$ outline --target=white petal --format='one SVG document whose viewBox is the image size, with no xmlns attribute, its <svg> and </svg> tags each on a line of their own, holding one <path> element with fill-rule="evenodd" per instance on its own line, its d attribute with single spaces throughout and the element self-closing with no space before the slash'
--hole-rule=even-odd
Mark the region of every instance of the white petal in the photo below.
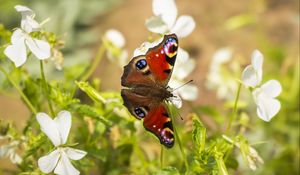
<svg viewBox="0 0 300 175">
<path fill-rule="evenodd" d="M 177 62 L 184 62 L 188 60 L 189 58 L 189 53 L 180 47 L 178 48 L 177 57 Z"/>
<path fill-rule="evenodd" d="M 164 34 L 168 32 L 168 27 L 161 18 L 161 16 L 155 16 L 153 17 L 152 17 L 146 20 L 145 24 L 148 30 L 154 33 Z"/>
<path fill-rule="evenodd" d="M 39 31 L 41 27 L 39 23 L 29 16 L 27 16 L 27 17 L 21 20 L 21 28 L 28 33 L 32 32 L 33 31 Z"/>
<path fill-rule="evenodd" d="M 270 97 L 276 97 L 281 93 L 282 89 L 281 85 L 280 84 L 277 80 L 270 80 L 268 81 L 261 86 L 261 89 L 264 93 L 265 94 Z"/>
<path fill-rule="evenodd" d="M 167 100 L 171 100 L 170 101 L 175 107 L 179 109 L 180 108 L 182 107 L 182 101 L 177 91 L 173 91 L 173 97 L 171 97 Z"/>
<path fill-rule="evenodd" d="M 155 41 L 150 43 L 151 42 L 146 42 L 142 43 L 142 45 L 138 48 L 134 50 L 134 54 L 133 55 L 134 57 L 142 55 L 145 55 L 148 50 L 153 47 L 157 46 L 163 39 L 163 37 L 161 37 L 161 38 Z"/>
<path fill-rule="evenodd" d="M 27 37 L 25 41 L 27 45 L 31 51 L 37 58 L 41 60 L 46 59 L 50 57 L 50 47 L 49 43 L 46 42 L 41 40 L 30 38 L 32 37 Z"/>
<path fill-rule="evenodd" d="M 60 134 L 57 128 L 57 126 L 55 122 L 45 113 L 38 113 L 36 117 L 38 122 L 39 122 L 41 129 L 48 137 L 52 142 L 55 146 L 61 145 L 62 144 Z"/>
<path fill-rule="evenodd" d="M 261 82 L 262 78 L 262 70 L 263 60 L 263 56 L 261 52 L 257 50 L 255 50 L 252 54 L 251 60 L 253 68 L 254 68 L 257 73 L 256 72 L 259 82 Z"/>
<path fill-rule="evenodd" d="M 212 64 L 220 64 L 227 63 L 232 57 L 232 50 L 229 48 L 225 47 L 225 48 L 218 49 L 215 53 L 214 52 Z"/>
<path fill-rule="evenodd" d="M 17 39 L 17 37 L 13 38 L 15 36 L 12 36 L 12 38 L 13 44 L 8 46 L 4 51 L 4 53 L 10 60 L 14 62 L 15 66 L 18 67 L 22 65 L 26 62 L 27 56 L 25 44 L 25 38 L 23 37 L 19 37 L 19 35 Z"/>
<path fill-rule="evenodd" d="M 260 80 L 255 69 L 254 69 L 252 65 L 248 65 L 244 70 L 242 74 L 242 80 L 246 86 L 255 87 L 259 85 L 260 84 Z"/>
<path fill-rule="evenodd" d="M 60 155 L 58 150 L 56 150 L 47 155 L 40 158 L 39 157 L 38 164 L 38 165 L 40 169 L 43 173 L 50 173 L 55 167 L 56 166 L 59 159 Z"/>
<path fill-rule="evenodd" d="M 152 6 L 153 12 L 155 15 L 156 16 L 161 16 L 161 18 L 167 25 L 170 30 L 173 25 L 174 25 L 177 15 L 177 8 L 175 3 L 174 0 L 153 0 Z"/>
<path fill-rule="evenodd" d="M 255 99 L 255 101 L 257 105 L 257 115 L 263 120 L 268 122 L 269 121 L 278 113 L 281 107 L 280 102 L 277 100 L 273 98 L 271 98 L 265 94 L 264 93 L 260 88 L 258 88 L 252 92 Z"/>
<path fill-rule="evenodd" d="M 24 39 L 26 35 L 22 32 L 22 30 L 18 28 L 19 29 L 16 29 L 13 33 L 11 37 L 11 43 L 14 44 L 18 43 L 21 39 L 25 40 Z"/>
<path fill-rule="evenodd" d="M 67 140 L 71 126 L 71 114 L 67 111 L 61 111 L 58 115 L 54 120 L 54 121 L 56 124 L 56 126 L 60 135 L 61 143 L 61 144 L 65 144 Z"/>
<path fill-rule="evenodd" d="M 105 36 L 107 40 L 108 40 L 114 45 L 119 48 L 120 48 L 124 47 L 125 43 L 125 39 L 122 33 L 114 29 L 110 29 L 106 31 Z"/>
<path fill-rule="evenodd" d="M 16 11 L 20 12 L 22 16 L 34 16 L 34 12 L 32 10 L 25 6 L 20 5 L 16 5 L 15 7 Z"/>
<path fill-rule="evenodd" d="M 64 150 L 68 157 L 73 160 L 78 160 L 83 158 L 87 153 L 87 152 L 81 150 L 70 148 L 65 148 Z"/>
<path fill-rule="evenodd" d="M 54 171 L 55 174 L 64 175 L 79 175 L 80 173 L 71 163 L 69 159 L 64 151 L 61 151 L 61 157 Z"/>
<path fill-rule="evenodd" d="M 177 20 L 174 26 L 171 31 L 171 33 L 176 33 L 179 38 L 182 38 L 187 36 L 193 31 L 195 27 L 195 23 L 194 19 L 190 16 L 182 15 L 184 16 L 180 16 Z"/>
<path fill-rule="evenodd" d="M 178 62 L 174 68 L 173 75 L 173 77 L 175 77 L 181 80 L 185 79 L 194 69 L 195 67 L 195 60 L 191 59 L 189 59 L 183 63 Z"/>
</svg>

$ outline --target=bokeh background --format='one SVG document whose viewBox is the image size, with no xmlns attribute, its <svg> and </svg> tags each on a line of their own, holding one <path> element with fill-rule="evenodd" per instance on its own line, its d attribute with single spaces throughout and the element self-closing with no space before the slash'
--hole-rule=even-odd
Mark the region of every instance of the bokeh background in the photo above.
<svg viewBox="0 0 300 175">
<path fill-rule="evenodd" d="M 261 139 L 270 143 L 260 147 L 260 152 L 265 161 L 262 170 L 254 172 L 258 174 L 299 174 L 299 72 L 295 71 L 299 66 L 299 0 L 246 0 L 242 1 L 214 0 L 176 0 L 179 15 L 191 15 L 196 23 L 196 27 L 192 34 L 180 41 L 181 47 L 188 51 L 190 55 L 196 62 L 196 67 L 189 78 L 193 79 L 199 90 L 199 95 L 196 101 L 189 103 L 184 103 L 183 116 L 197 106 L 213 106 L 217 109 L 224 107 L 222 100 L 217 97 L 216 92 L 207 88 L 205 84 L 213 55 L 220 48 L 227 47 L 231 49 L 235 60 L 239 61 L 241 69 L 250 62 L 250 55 L 254 49 L 258 49 L 265 55 L 264 71 L 269 79 L 277 79 L 282 83 L 283 92 L 280 98 L 282 103 L 282 111 L 269 124 L 261 121 L 254 122 L 259 126 L 259 130 L 252 131 L 252 137 Z M 126 40 L 126 47 L 131 58 L 134 49 L 147 39 L 150 34 L 145 26 L 145 20 L 153 15 L 152 10 L 151 0 L 54 0 L 50 1 L 28 0 L 0 0 L 0 20 L 9 30 L 19 25 L 20 15 L 13 9 L 16 4 L 26 5 L 36 12 L 38 22 L 48 18 L 52 19 L 44 26 L 47 30 L 55 33 L 65 39 L 64 56 L 64 65 L 67 69 L 79 64 L 87 65 L 96 54 L 97 49 L 101 43 L 101 38 L 107 30 L 113 28 L 122 32 Z M 0 117 L 12 121 L 21 129 L 25 124 L 29 112 L 21 101 L 14 94 L 9 95 L 0 92 Z M 101 89 L 117 91 L 121 90 L 120 79 L 123 70 L 114 63 L 104 58 L 93 75 L 101 80 Z M 202 118 L 210 130 L 223 130 L 217 123 L 212 121 L 207 114 L 203 114 Z M 47 68 L 47 75 L 50 79 L 63 77 L 63 73 L 50 65 Z M 0 159 L 0 164 L 14 169 L 14 165 Z M 297 94 L 288 94 L 291 86 L 296 86 Z M 34 61 L 29 61 L 32 73 L 39 73 L 35 70 Z M 296 78 L 296 85 L 292 85 L 292 80 Z"/>
</svg>

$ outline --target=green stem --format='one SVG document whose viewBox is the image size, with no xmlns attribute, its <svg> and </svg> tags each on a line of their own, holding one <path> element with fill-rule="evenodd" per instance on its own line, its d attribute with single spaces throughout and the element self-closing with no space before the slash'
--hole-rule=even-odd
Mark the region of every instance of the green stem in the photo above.
<svg viewBox="0 0 300 175">
<path fill-rule="evenodd" d="M 239 82 L 238 88 L 234 104 L 233 113 L 234 114 L 230 115 L 230 119 L 226 130 L 226 134 L 228 134 L 231 128 L 232 122 L 236 119 L 237 113 L 237 106 L 240 94 L 240 92 L 242 84 Z"/>
<path fill-rule="evenodd" d="M 163 167 L 163 162 L 164 158 L 163 160 L 164 156 L 164 147 L 165 146 L 161 145 L 161 151 L 160 158 L 161 170 Z"/>
<path fill-rule="evenodd" d="M 55 115 L 52 105 L 49 94 L 50 93 L 48 89 L 48 85 L 45 77 L 44 70 L 43 62 L 44 61 L 40 60 L 40 67 L 41 75 L 43 86 L 44 92 L 47 99 L 50 112 L 53 117 L 55 117 Z"/>
<path fill-rule="evenodd" d="M 88 71 L 84 72 L 86 73 L 82 75 L 81 80 L 82 81 L 86 81 L 93 73 L 96 69 L 103 57 L 105 51 L 105 47 L 103 43 L 98 50 L 96 57 L 94 58 L 92 64 L 89 66 Z"/>
<path fill-rule="evenodd" d="M 173 126 L 175 137 L 177 141 L 182 155 L 184 162 L 185 167 L 186 169 L 185 174 L 188 174 L 188 170 L 189 170 L 188 164 L 185 153 L 183 149 L 183 148 L 179 135 L 178 136 L 176 125 L 175 127 L 174 123 L 173 121 Z M 174 121 L 175 121 L 173 117 L 173 115 L 169 115 L 171 116 L 171 120 Z"/>
<path fill-rule="evenodd" d="M 37 112 L 36 110 L 27 97 L 23 92 L 19 86 L 14 81 L 5 70 L 1 65 L 0 68 L 0 69 L 7 78 L 9 81 L 21 96 L 26 104 L 33 114 L 36 114 Z"/>
</svg>

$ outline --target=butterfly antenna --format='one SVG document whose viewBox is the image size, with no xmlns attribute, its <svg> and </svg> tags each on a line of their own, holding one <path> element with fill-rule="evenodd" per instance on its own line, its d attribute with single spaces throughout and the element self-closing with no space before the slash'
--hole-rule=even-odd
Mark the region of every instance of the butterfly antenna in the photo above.
<svg viewBox="0 0 300 175">
<path fill-rule="evenodd" d="M 185 83 L 174 89 L 172 91 L 178 90 L 180 88 L 192 82 L 193 82 L 193 80 L 189 80 L 189 81 Z"/>
</svg>

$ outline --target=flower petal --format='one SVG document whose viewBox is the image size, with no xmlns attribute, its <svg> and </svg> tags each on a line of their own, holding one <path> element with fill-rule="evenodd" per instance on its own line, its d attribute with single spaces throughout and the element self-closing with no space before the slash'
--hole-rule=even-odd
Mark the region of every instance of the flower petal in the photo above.
<svg viewBox="0 0 300 175">
<path fill-rule="evenodd" d="M 31 51 L 38 59 L 42 60 L 46 59 L 50 57 L 50 47 L 49 43 L 41 40 L 36 39 L 29 37 L 27 37 L 25 41 L 27 45 Z"/>
<path fill-rule="evenodd" d="M 25 38 L 23 34 L 19 32 L 22 30 L 16 30 L 13 34 L 11 38 L 12 44 L 5 48 L 4 53 L 10 60 L 14 62 L 15 66 L 18 67 L 22 65 L 26 62 L 27 57 L 25 43 Z"/>
<path fill-rule="evenodd" d="M 148 30 L 154 33 L 164 34 L 168 32 L 168 27 L 161 18 L 161 16 L 155 16 L 153 17 L 152 17 L 146 20 L 145 24 Z"/>
<path fill-rule="evenodd" d="M 54 120 L 55 123 L 59 133 L 60 134 L 61 144 L 65 144 L 67 140 L 71 126 L 71 116 L 70 112 L 66 111 L 60 111 L 58 115 Z"/>
<path fill-rule="evenodd" d="M 194 29 L 196 25 L 195 26 L 195 22 L 194 20 L 191 16 L 183 15 L 184 16 L 180 16 L 177 20 L 174 26 L 171 31 L 171 33 L 176 33 L 179 38 L 182 38 L 188 36 Z"/>
<path fill-rule="evenodd" d="M 255 50 L 252 54 L 251 60 L 253 68 L 255 69 L 258 79 L 259 82 L 261 82 L 262 78 L 262 70 L 263 60 L 263 56 L 261 52 L 257 50 Z"/>
<path fill-rule="evenodd" d="M 61 151 L 61 157 L 54 171 L 55 174 L 64 175 L 79 175 L 80 173 L 71 163 L 68 157 L 64 151 Z"/>
<path fill-rule="evenodd" d="M 256 71 L 252 65 L 248 65 L 244 70 L 242 74 L 242 80 L 246 86 L 255 87 L 259 85 L 260 81 Z"/>
<path fill-rule="evenodd" d="M 160 16 L 162 20 L 163 20 L 166 25 L 167 23 L 168 28 L 171 29 L 175 22 L 177 15 L 177 8 L 174 0 L 153 0 L 152 2 L 152 6 L 153 12 L 155 15 L 156 16 Z"/>
<path fill-rule="evenodd" d="M 57 127 L 56 123 L 45 113 L 38 113 L 36 116 L 38 122 L 39 122 L 41 129 L 48 137 L 55 146 L 61 145 L 62 144 L 60 134 Z"/>
<path fill-rule="evenodd" d="M 177 62 L 183 62 L 188 61 L 189 57 L 189 53 L 180 47 L 178 47 L 177 58 Z"/>
<path fill-rule="evenodd" d="M 34 17 L 35 15 L 33 11 L 27 7 L 26 6 L 16 5 L 15 8 L 17 11 L 21 13 L 22 17 L 21 24 L 21 28 L 28 33 L 32 32 L 33 31 L 38 31 L 40 28 L 40 24 L 34 20 Z"/>
<path fill-rule="evenodd" d="M 167 100 L 171 100 L 170 101 L 175 107 L 179 109 L 180 108 L 182 107 L 182 100 L 179 95 L 177 91 L 173 91 L 173 97 L 171 97 Z"/>
<path fill-rule="evenodd" d="M 191 59 L 188 59 L 188 60 L 182 63 L 181 62 L 177 62 L 175 68 L 174 66 L 173 76 L 171 77 L 175 77 L 179 79 L 179 80 L 183 80 L 184 79 L 194 70 L 195 66 L 195 60 Z"/>
<path fill-rule="evenodd" d="M 38 164 L 38 165 L 40 169 L 43 173 L 50 173 L 55 167 L 56 166 L 60 156 L 59 151 L 60 150 L 54 150 L 54 151 L 47 155 L 40 158 L 39 157 Z"/>
<path fill-rule="evenodd" d="M 281 85 L 280 84 L 277 80 L 270 80 L 268 81 L 261 86 L 261 89 L 264 93 L 265 94 L 270 97 L 276 97 L 281 93 L 282 89 Z"/>
<path fill-rule="evenodd" d="M 65 152 L 70 159 L 74 160 L 78 160 L 83 158 L 87 153 L 87 152 L 80 150 L 71 148 L 67 147 L 69 148 L 65 148 Z"/>
<path fill-rule="evenodd" d="M 119 48 L 120 48 L 124 47 L 125 43 L 125 39 L 122 33 L 114 29 L 110 29 L 108 30 L 107 30 L 105 34 L 105 38 L 110 41 L 113 45 Z"/>
<path fill-rule="evenodd" d="M 156 46 L 160 43 L 162 42 L 163 38 L 162 36 L 161 38 L 155 41 L 150 43 L 151 42 L 146 42 L 142 43 L 140 47 L 135 49 L 134 52 L 133 56 L 136 57 L 136 56 L 145 55 L 149 49 Z"/>
<path fill-rule="evenodd" d="M 178 91 L 180 95 L 182 98 L 183 99 L 188 101 L 192 101 L 197 99 L 198 95 L 198 90 L 197 86 L 188 84 L 185 85 L 181 88 L 178 89 Z"/>
<path fill-rule="evenodd" d="M 257 113 L 258 117 L 267 122 L 271 120 L 279 111 L 281 107 L 280 103 L 277 99 L 271 98 L 267 95 L 262 90 L 261 88 L 257 88 L 252 92 L 255 100 L 255 102 L 257 105 Z"/>
<path fill-rule="evenodd" d="M 217 65 L 221 64 L 226 63 L 232 58 L 232 50 L 230 48 L 226 47 L 225 48 L 221 48 L 216 51 L 213 56 L 213 58 L 212 65 L 216 65 L 217 63 Z"/>
</svg>

